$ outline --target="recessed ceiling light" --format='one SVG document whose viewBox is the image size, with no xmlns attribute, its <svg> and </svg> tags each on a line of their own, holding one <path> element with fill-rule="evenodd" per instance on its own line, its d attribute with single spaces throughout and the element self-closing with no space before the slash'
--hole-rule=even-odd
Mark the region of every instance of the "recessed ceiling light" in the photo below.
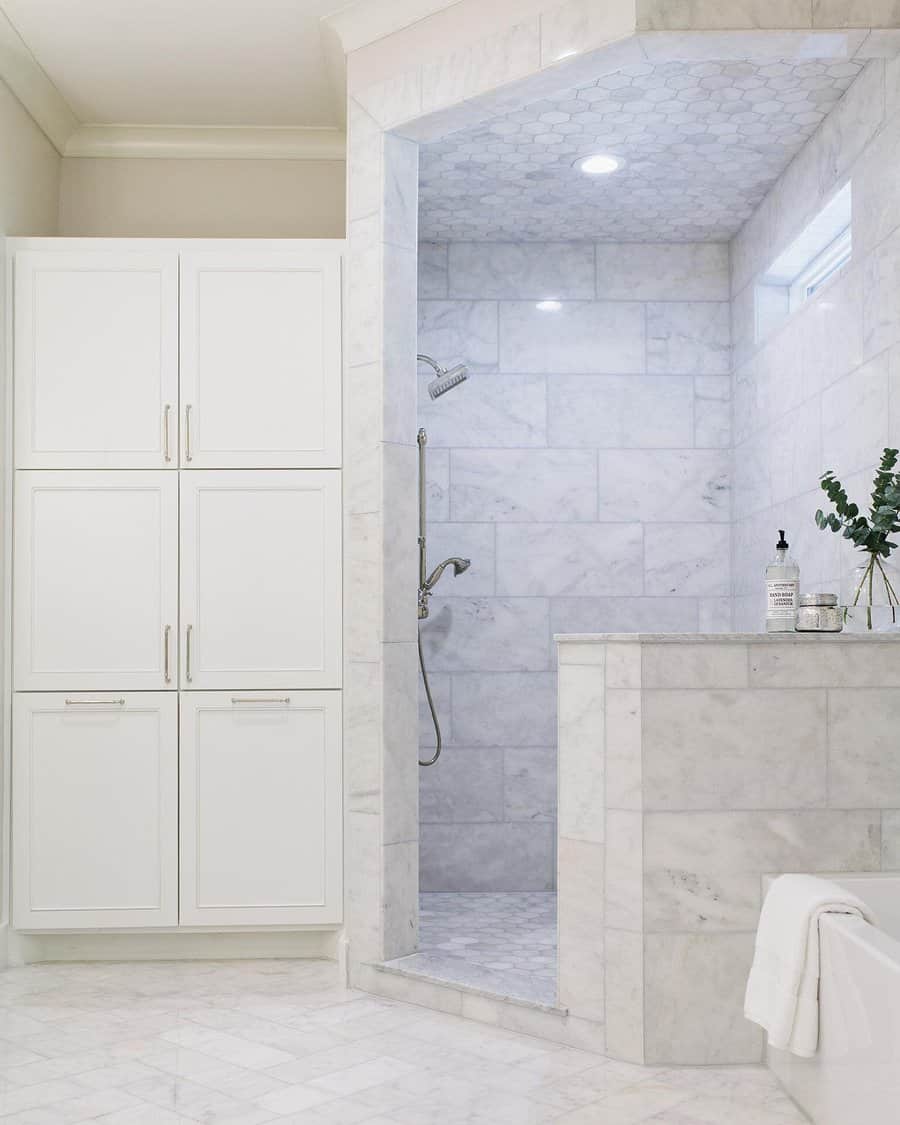
<svg viewBox="0 0 900 1125">
<path fill-rule="evenodd" d="M 542 300 L 536 304 L 536 308 L 541 311 L 559 311 L 562 306 L 560 301 L 556 300 Z"/>
<path fill-rule="evenodd" d="M 623 164 L 621 159 L 609 154 L 595 154 L 576 161 L 576 166 L 584 173 L 590 175 L 603 175 L 610 174 L 618 170 Z"/>
</svg>

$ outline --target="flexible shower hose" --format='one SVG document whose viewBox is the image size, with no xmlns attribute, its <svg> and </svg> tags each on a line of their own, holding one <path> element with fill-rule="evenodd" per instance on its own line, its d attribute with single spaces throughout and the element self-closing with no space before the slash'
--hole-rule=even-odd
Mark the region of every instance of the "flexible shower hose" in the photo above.
<svg viewBox="0 0 900 1125">
<path fill-rule="evenodd" d="M 431 691 L 423 655 L 421 636 L 421 628 L 417 633 L 419 662 L 426 696 L 432 719 L 436 737 L 436 748 L 432 757 L 425 760 L 419 759 L 419 765 L 423 767 L 434 765 L 440 756 L 442 748 L 442 736 L 439 722 Z"/>
</svg>

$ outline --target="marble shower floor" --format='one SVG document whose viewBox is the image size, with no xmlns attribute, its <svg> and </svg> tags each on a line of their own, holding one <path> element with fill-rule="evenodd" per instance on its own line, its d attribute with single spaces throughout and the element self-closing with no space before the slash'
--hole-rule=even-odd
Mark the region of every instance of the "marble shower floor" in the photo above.
<svg viewBox="0 0 900 1125">
<path fill-rule="evenodd" d="M 386 963 L 391 968 L 417 974 L 511 999 L 551 1006 L 556 1004 L 557 935 L 555 893 L 520 892 L 512 893 L 433 893 L 420 894 L 420 932 L 418 953 Z"/>
<path fill-rule="evenodd" d="M 655 1069 L 614 1062 L 598 1055 L 342 987 L 335 963 L 304 961 L 46 964 L 0 972 L 0 1117 L 3 1125 L 324 1125 L 659 1125 L 802 1125 L 805 1120 L 762 1067 Z"/>
</svg>

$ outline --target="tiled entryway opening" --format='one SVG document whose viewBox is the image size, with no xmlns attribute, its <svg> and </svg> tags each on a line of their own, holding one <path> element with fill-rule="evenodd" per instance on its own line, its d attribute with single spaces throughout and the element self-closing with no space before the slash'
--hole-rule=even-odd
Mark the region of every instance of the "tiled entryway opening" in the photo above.
<svg viewBox="0 0 900 1125">
<path fill-rule="evenodd" d="M 466 988 L 475 989 L 502 997 L 550 1006 L 556 1005 L 557 936 L 556 893 L 550 892 L 465 893 L 431 893 L 420 894 L 420 924 L 418 953 L 387 963 L 391 967 Z"/>
</svg>

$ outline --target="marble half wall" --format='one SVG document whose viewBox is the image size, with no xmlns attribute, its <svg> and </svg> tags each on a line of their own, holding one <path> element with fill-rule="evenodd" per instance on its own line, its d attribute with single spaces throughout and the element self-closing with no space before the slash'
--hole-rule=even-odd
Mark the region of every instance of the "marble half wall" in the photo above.
<svg viewBox="0 0 900 1125">
<path fill-rule="evenodd" d="M 559 647 L 560 699 L 559 1002 L 574 1015 L 605 1023 L 607 1052 L 616 1058 L 656 1064 L 756 1063 L 762 1059 L 762 1032 L 743 1018 L 743 998 L 766 876 L 790 872 L 834 873 L 896 871 L 900 855 L 900 770 L 895 749 L 900 717 L 900 644 L 891 637 L 730 634 L 681 637 L 562 638 Z"/>
</svg>

